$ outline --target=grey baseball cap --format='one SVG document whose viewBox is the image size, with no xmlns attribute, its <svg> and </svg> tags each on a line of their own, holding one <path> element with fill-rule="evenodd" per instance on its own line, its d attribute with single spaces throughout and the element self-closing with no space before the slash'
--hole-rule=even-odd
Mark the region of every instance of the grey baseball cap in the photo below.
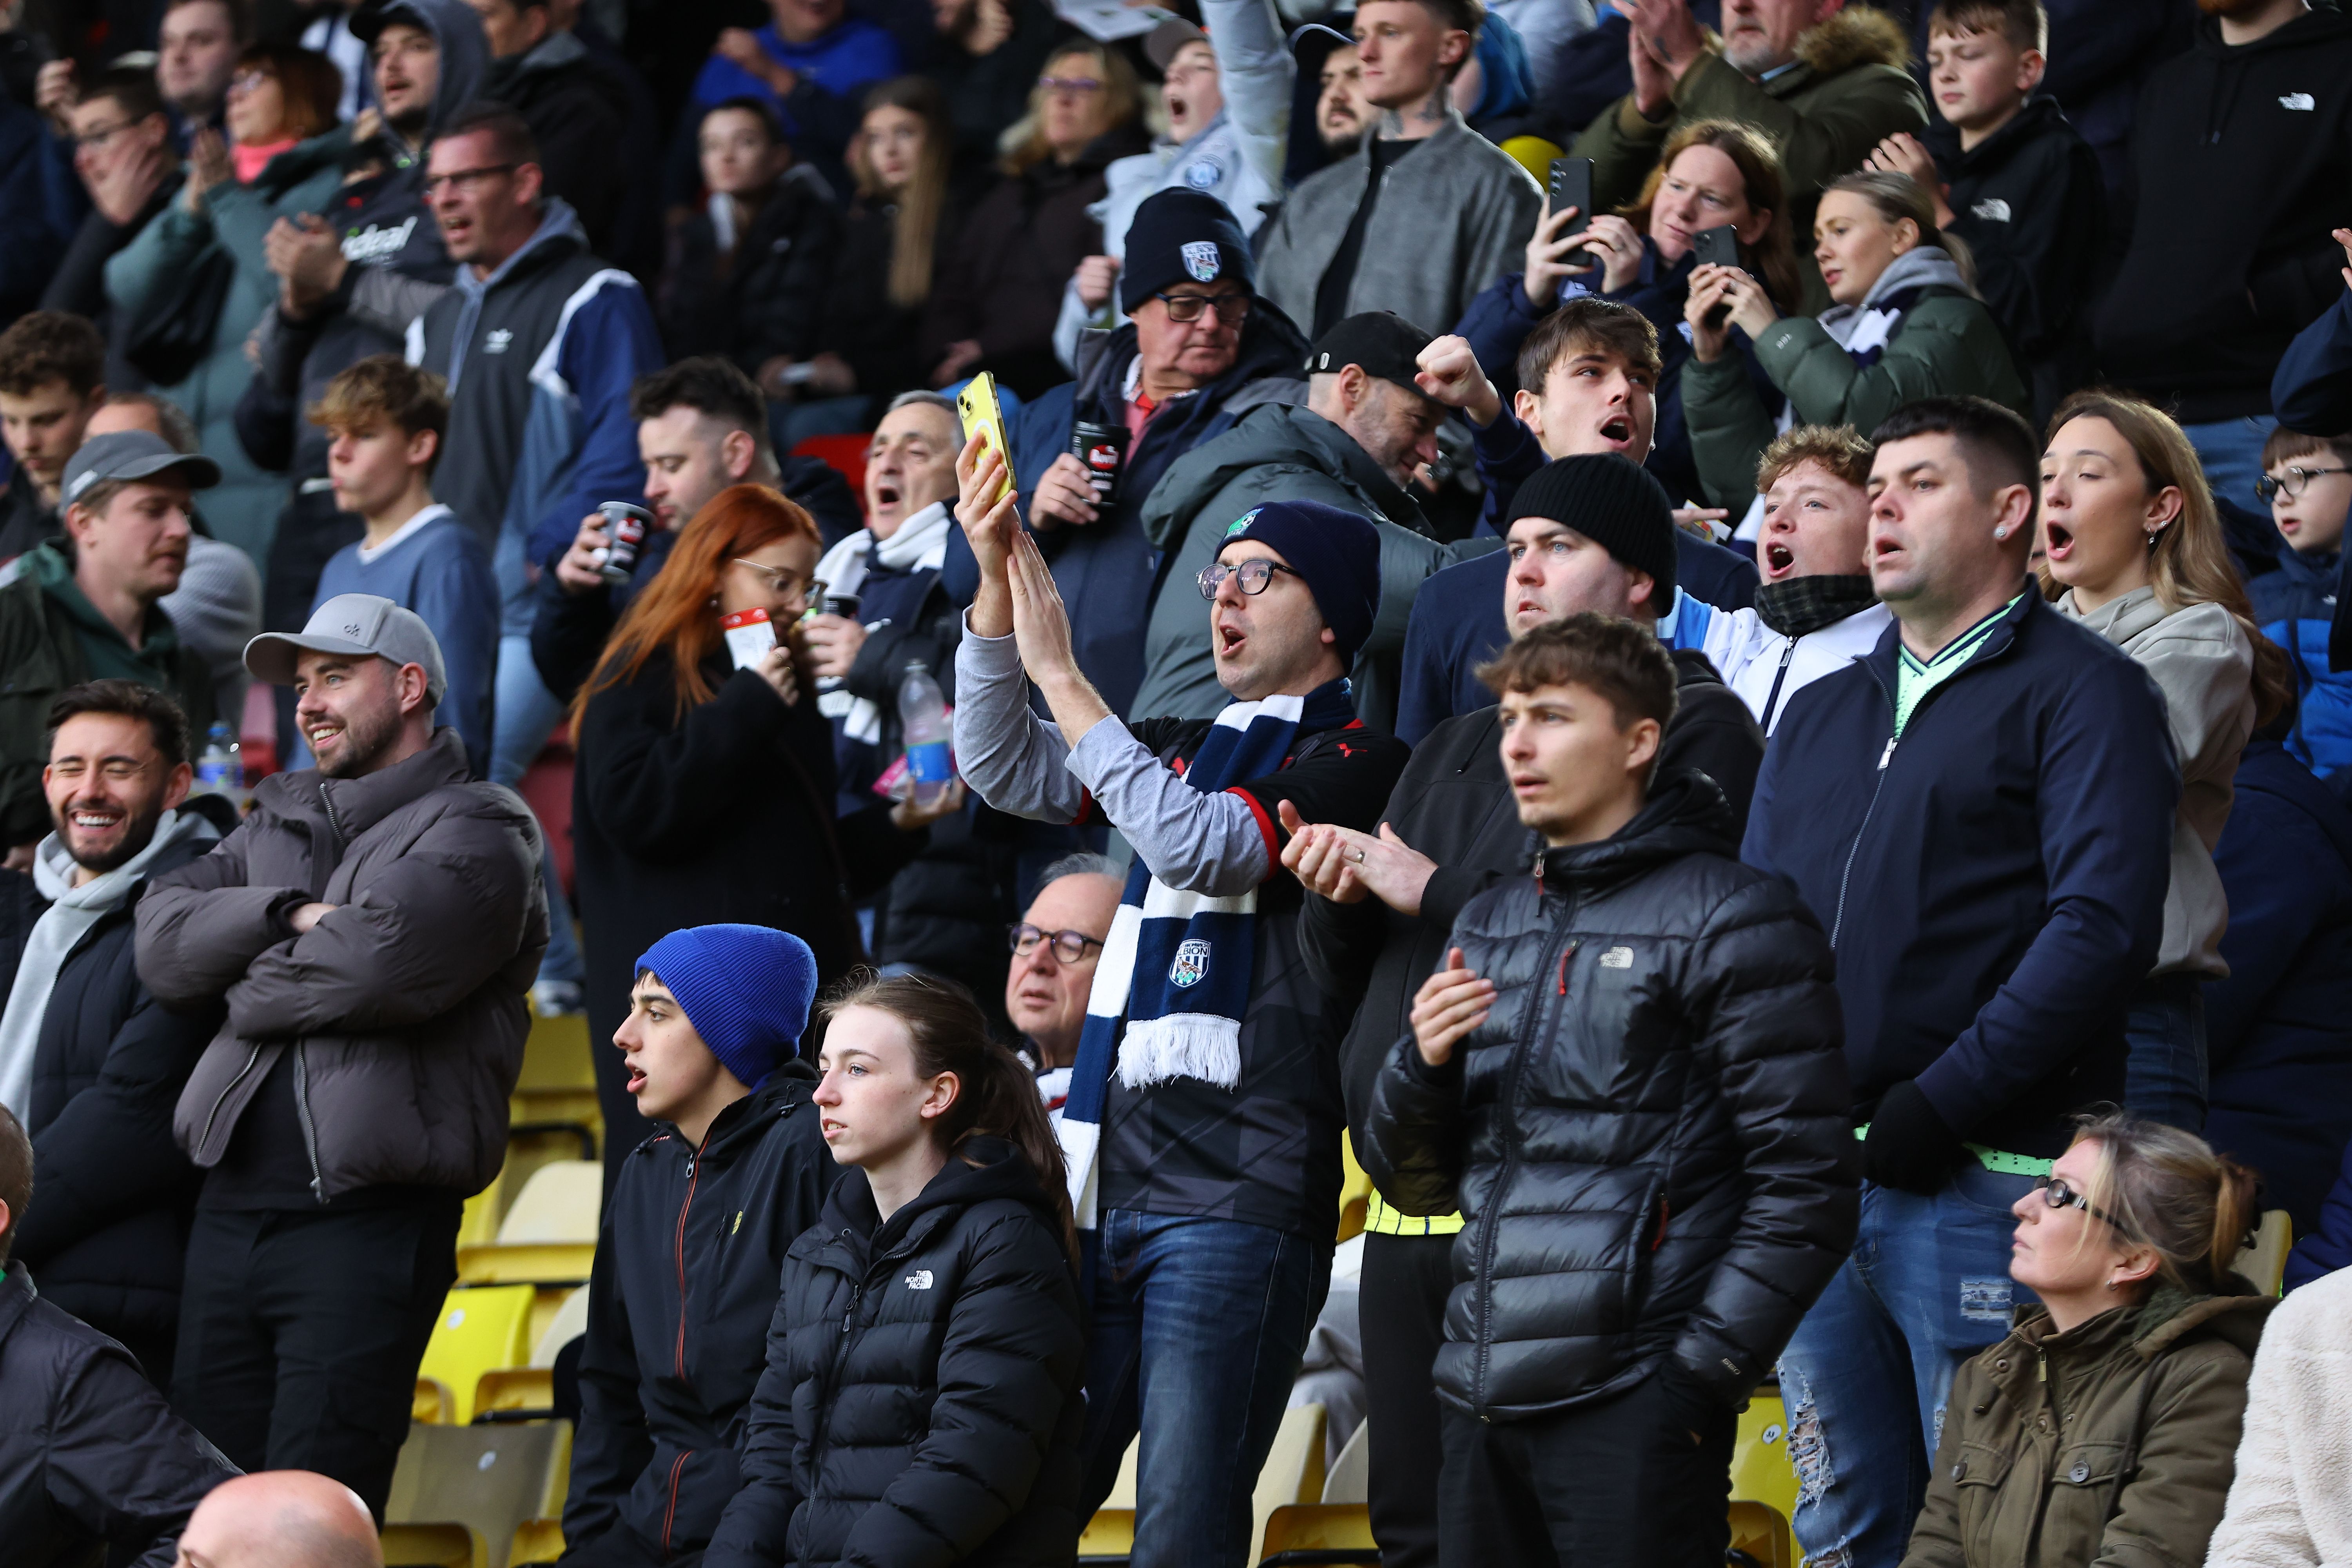
<svg viewBox="0 0 2352 1568">
<path fill-rule="evenodd" d="M 147 479 L 170 470 L 180 469 L 192 489 L 210 488 L 221 482 L 222 472 L 215 461 L 200 454 L 182 454 L 152 431 L 131 430 L 100 435 L 86 441 L 68 459 L 61 482 L 60 507 L 72 504 L 93 486 L 107 481 Z"/>
<path fill-rule="evenodd" d="M 383 596 L 347 593 L 328 599 L 314 611 L 300 634 L 266 633 L 248 641 L 243 659 L 251 675 L 268 683 L 290 686 L 295 681 L 298 655 L 304 651 L 383 658 L 397 666 L 417 664 L 426 671 L 428 701 L 437 706 L 446 689 L 445 665 L 435 636 L 419 616 Z"/>
<path fill-rule="evenodd" d="M 1145 37 L 1143 47 L 1145 54 L 1156 68 L 1164 74 L 1180 50 L 1192 42 L 1207 42 L 1208 35 L 1200 26 L 1179 16 L 1170 16 L 1158 24 Z"/>
</svg>

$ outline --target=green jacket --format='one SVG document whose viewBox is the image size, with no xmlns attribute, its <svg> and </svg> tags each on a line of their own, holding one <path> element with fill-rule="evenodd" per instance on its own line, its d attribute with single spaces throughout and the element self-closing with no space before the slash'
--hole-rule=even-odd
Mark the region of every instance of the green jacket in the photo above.
<svg viewBox="0 0 2352 1568">
<path fill-rule="evenodd" d="M 47 759 L 47 715 L 54 698 L 66 688 L 105 676 L 134 678 L 170 692 L 188 717 L 192 742 L 199 745 L 215 717 L 212 679 L 204 658 L 181 642 L 163 609 L 151 606 L 146 635 L 136 651 L 98 616 L 71 583 L 71 572 L 57 544 L 45 543 L 26 553 L 25 567 L 0 593 L 0 849 L 36 842 L 53 829 L 40 775 Z M 100 642 L 104 658 L 94 659 L 85 638 Z"/>
<path fill-rule="evenodd" d="M 2264 1317 L 2277 1302 L 2251 1293 L 2198 1297 L 2162 1285 L 2142 1303 L 2107 1312 L 2059 1337 L 2041 1307 L 2023 1309 L 2011 1335 L 1962 1366 L 1950 1392 L 1935 1469 L 1902 1568 L 2191 1568 L 2202 1563 L 2231 1482 L 2252 1358 Z"/>
<path fill-rule="evenodd" d="M 1213 719 L 1229 699 L 1218 682 L 1208 630 L 1210 607 L 1199 595 L 1196 578 L 1214 560 L 1229 525 L 1255 507 L 1276 500 L 1317 501 L 1366 517 L 1381 533 L 1381 601 L 1372 631 L 1358 658 L 1353 678 L 1359 716 L 1373 727 L 1393 731 L 1398 692 L 1398 668 L 1413 597 L 1424 578 L 1466 552 L 1431 539 L 1417 502 L 1342 428 L 1303 406 L 1270 405 L 1251 410 L 1236 426 L 1172 463 L 1145 502 L 1142 523 L 1150 542 L 1167 555 L 1146 633 L 1144 678 L 1131 711 L 1155 718 Z M 1499 542 L 1488 540 L 1466 553 L 1476 553 Z"/>
<path fill-rule="evenodd" d="M 1851 5 L 1807 31 L 1798 39 L 1796 63 L 1765 83 L 1753 81 L 1717 54 L 1709 54 L 1688 70 L 1673 92 L 1673 113 L 1654 123 L 1643 118 L 1630 95 L 1595 118 L 1577 140 L 1572 153 L 1594 159 L 1594 205 L 1609 211 L 1634 203 L 1668 136 L 1683 121 L 1729 120 L 1748 125 L 1769 136 L 1779 150 L 1791 202 L 1790 228 L 1800 256 L 1808 252 L 1815 198 L 1827 183 L 1857 169 L 1877 142 L 1897 132 L 1919 132 L 1927 123 L 1927 101 L 1909 71 L 1911 51 L 1900 25 L 1873 7 Z"/>
<path fill-rule="evenodd" d="M 1999 326 L 1980 301 L 1955 290 L 1926 294 L 1904 312 L 1877 362 L 1864 368 L 1812 317 L 1782 317 L 1754 345 L 1759 364 L 1792 404 L 1795 425 L 1851 426 L 1865 437 L 1886 416 L 1906 404 L 1931 395 L 1978 395 L 2006 405 L 2032 420 L 2032 401 Z M 1708 504 L 1741 511 L 1752 500 L 1759 460 L 1776 433 L 1774 416 L 1767 410 L 1738 354 L 1727 352 L 1712 363 L 1692 357 L 1682 369 L 1680 390 L 1695 461 Z"/>
</svg>

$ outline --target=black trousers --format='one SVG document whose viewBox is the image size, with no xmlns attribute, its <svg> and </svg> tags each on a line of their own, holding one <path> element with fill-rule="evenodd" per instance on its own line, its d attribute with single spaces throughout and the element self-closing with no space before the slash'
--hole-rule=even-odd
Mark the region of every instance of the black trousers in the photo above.
<svg viewBox="0 0 2352 1568">
<path fill-rule="evenodd" d="M 1729 1468 L 1738 1418 L 1727 1413 L 1709 1415 L 1695 1444 L 1688 1410 L 1674 1409 L 1654 1375 L 1624 1394 L 1552 1416 L 1486 1424 L 1449 1406 L 1445 1411 L 1440 1509 L 1445 1568 L 1484 1568 L 1503 1563 L 1530 1568 L 1721 1568 L 1728 1543 Z"/>
<path fill-rule="evenodd" d="M 570 1544 L 559 1561 L 560 1568 L 699 1568 L 705 1549 L 694 1548 L 665 1554 L 656 1543 L 649 1542 L 625 1522 L 616 1521 L 609 1530 L 581 1544 Z"/>
<path fill-rule="evenodd" d="M 406 1437 L 417 1369 L 455 1271 L 454 1247 L 461 1206 L 454 1194 L 446 1200 L 399 1207 L 318 1212 L 198 1210 L 191 1237 L 173 1392 L 173 1406 L 242 1469 L 300 1468 L 322 1473 L 352 1488 L 381 1520 L 400 1447 Z"/>
<path fill-rule="evenodd" d="M 1384 1568 L 1436 1568 L 1439 1562 L 1438 1468 L 1431 1459 L 1440 1449 L 1442 1421 L 1431 1372 L 1444 1335 L 1444 1309 L 1452 1286 L 1451 1252 L 1455 1237 L 1366 1233 L 1360 1287 L 1360 1326 L 1370 1428 L 1370 1520 Z"/>
</svg>

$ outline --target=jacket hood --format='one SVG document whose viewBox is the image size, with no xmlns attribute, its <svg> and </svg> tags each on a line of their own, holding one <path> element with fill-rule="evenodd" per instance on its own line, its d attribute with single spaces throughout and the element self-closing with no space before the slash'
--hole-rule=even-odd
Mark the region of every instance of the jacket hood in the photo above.
<svg viewBox="0 0 2352 1568">
<path fill-rule="evenodd" d="M 53 832 L 37 846 L 33 876 L 43 896 L 50 900 L 110 884 L 99 895 L 99 902 L 108 912 L 134 899 L 139 886 L 147 879 L 181 866 L 217 844 L 221 835 L 212 823 L 194 811 L 166 809 L 161 816 L 146 847 L 114 871 L 98 877 L 79 889 L 70 888 L 73 864 L 58 835 Z M 124 870 L 131 875 L 115 879 Z"/>
<path fill-rule="evenodd" d="M 2209 1294 L 2189 1291 L 2168 1283 L 2160 1284 L 2142 1303 L 2100 1314 L 2062 1339 L 2052 1335 L 2049 1310 L 2037 1302 L 2019 1309 L 2012 1336 L 2033 1347 L 2059 1344 L 2092 1359 L 2127 1349 L 2147 1361 L 2197 1337 L 2220 1338 L 2250 1356 L 2255 1352 L 2266 1315 L 2278 1304 L 2277 1299 L 2258 1295 L 2251 1285 L 2232 1276 L 2223 1290 Z"/>
<path fill-rule="evenodd" d="M 2074 590 L 2068 589 L 2055 603 L 2057 609 L 2119 647 L 2161 622 L 2169 613 L 2157 597 L 2153 586 L 2143 586 L 2087 612 L 2078 607 Z"/>
<path fill-rule="evenodd" d="M 700 1157 L 724 1162 L 742 1148 L 757 1144 L 770 1122 L 780 1112 L 808 1100 L 818 1078 L 812 1065 L 796 1058 L 781 1064 L 758 1089 L 725 1108 L 708 1129 Z M 639 1150 L 649 1148 L 666 1134 L 676 1137 L 692 1152 L 692 1142 L 672 1122 L 656 1122 L 662 1131 L 640 1143 Z"/>
<path fill-rule="evenodd" d="M 1010 1142 L 992 1136 L 977 1136 L 966 1140 L 923 1190 L 886 1221 L 881 1221 L 864 1172 L 845 1173 L 827 1198 L 821 1226 L 839 1239 L 845 1231 L 863 1239 L 866 1259 L 878 1256 L 909 1233 L 921 1216 L 943 1210 L 965 1208 L 991 1199 L 1010 1199 L 1028 1205 L 1058 1231 L 1059 1219 L 1054 1205 L 1026 1161 Z"/>
<path fill-rule="evenodd" d="M 1937 246 L 1918 246 L 1896 258 L 1871 288 L 1859 309 L 1868 310 L 1897 292 L 1907 289 L 1940 286 L 1974 295 L 1975 291 L 1950 253 Z"/>
<path fill-rule="evenodd" d="M 2347 867 L 2352 865 L 2352 816 L 2326 782 L 2318 778 L 2279 741 L 2257 734 L 2246 742 L 2233 783 L 2236 792 L 2265 794 L 2298 812 L 2326 835 Z"/>
<path fill-rule="evenodd" d="M 456 286 L 463 290 L 485 294 L 519 272 L 572 248 L 585 248 L 585 232 L 573 208 L 560 197 L 550 197 L 546 203 L 541 224 L 527 241 L 496 268 L 488 278 L 478 279 L 470 267 L 460 267 L 456 273 Z"/>
<path fill-rule="evenodd" d="M 1168 510 L 1147 505 L 1144 527 L 1154 547 L 1165 550 L 1173 545 L 1178 521 L 1191 522 L 1195 512 L 1241 472 L 1280 463 L 1327 474 L 1364 494 L 1391 521 L 1418 530 L 1423 523 L 1418 505 L 1345 429 L 1303 405 L 1267 404 L 1252 409 L 1234 427 L 1201 451 L 1213 451 L 1219 461 L 1189 468 L 1181 494 L 1171 494 Z"/>
<path fill-rule="evenodd" d="M 1641 812 L 1613 836 L 1599 842 L 1542 851 L 1539 874 L 1545 886 L 1596 890 L 1627 880 L 1663 863 L 1699 852 L 1737 858 L 1738 837 L 1730 806 L 1716 781 L 1696 769 L 1678 769 L 1655 778 Z"/>
<path fill-rule="evenodd" d="M 1911 47 L 1899 22 L 1874 7 L 1851 5 L 1800 36 L 1796 45 L 1797 58 L 1820 77 L 1832 76 L 1860 66 L 1880 65 L 1908 72 L 1914 63 Z"/>
<path fill-rule="evenodd" d="M 2047 92 L 2037 92 L 2032 95 L 2011 121 L 1973 148 L 1962 152 L 1959 129 L 1938 116 L 1921 133 L 1921 140 L 1940 161 L 1948 161 L 1961 169 L 2001 161 L 2017 143 L 2071 125 L 2057 100 Z"/>
<path fill-rule="evenodd" d="M 439 51 L 439 72 L 433 106 L 421 142 L 427 144 L 459 110 L 482 95 L 491 63 L 487 38 L 477 13 L 465 0 L 394 0 L 378 14 L 376 26 L 397 22 L 417 26 L 434 36 Z"/>
</svg>

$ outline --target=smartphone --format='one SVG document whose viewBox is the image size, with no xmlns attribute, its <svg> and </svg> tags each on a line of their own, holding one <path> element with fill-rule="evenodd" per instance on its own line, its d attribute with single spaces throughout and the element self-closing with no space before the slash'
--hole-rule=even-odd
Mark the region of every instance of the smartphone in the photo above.
<svg viewBox="0 0 2352 1568">
<path fill-rule="evenodd" d="M 1712 264 L 1738 268 L 1742 266 L 1736 229 L 1733 226 L 1724 225 L 1703 230 L 1694 239 L 1694 253 L 1696 263 L 1703 265 Z"/>
<path fill-rule="evenodd" d="M 1551 160 L 1548 174 L 1549 213 L 1558 214 L 1571 205 L 1578 209 L 1576 216 L 1559 232 L 1562 237 L 1581 233 L 1588 229 L 1592 211 L 1593 159 L 1564 157 Z"/>
<path fill-rule="evenodd" d="M 968 439 L 977 432 L 1000 457 L 1005 465 L 1005 484 L 997 496 L 987 498 L 990 504 L 1018 485 L 1013 475 L 1013 457 L 992 374 L 983 371 L 972 377 L 956 399 L 963 434 Z"/>
</svg>

